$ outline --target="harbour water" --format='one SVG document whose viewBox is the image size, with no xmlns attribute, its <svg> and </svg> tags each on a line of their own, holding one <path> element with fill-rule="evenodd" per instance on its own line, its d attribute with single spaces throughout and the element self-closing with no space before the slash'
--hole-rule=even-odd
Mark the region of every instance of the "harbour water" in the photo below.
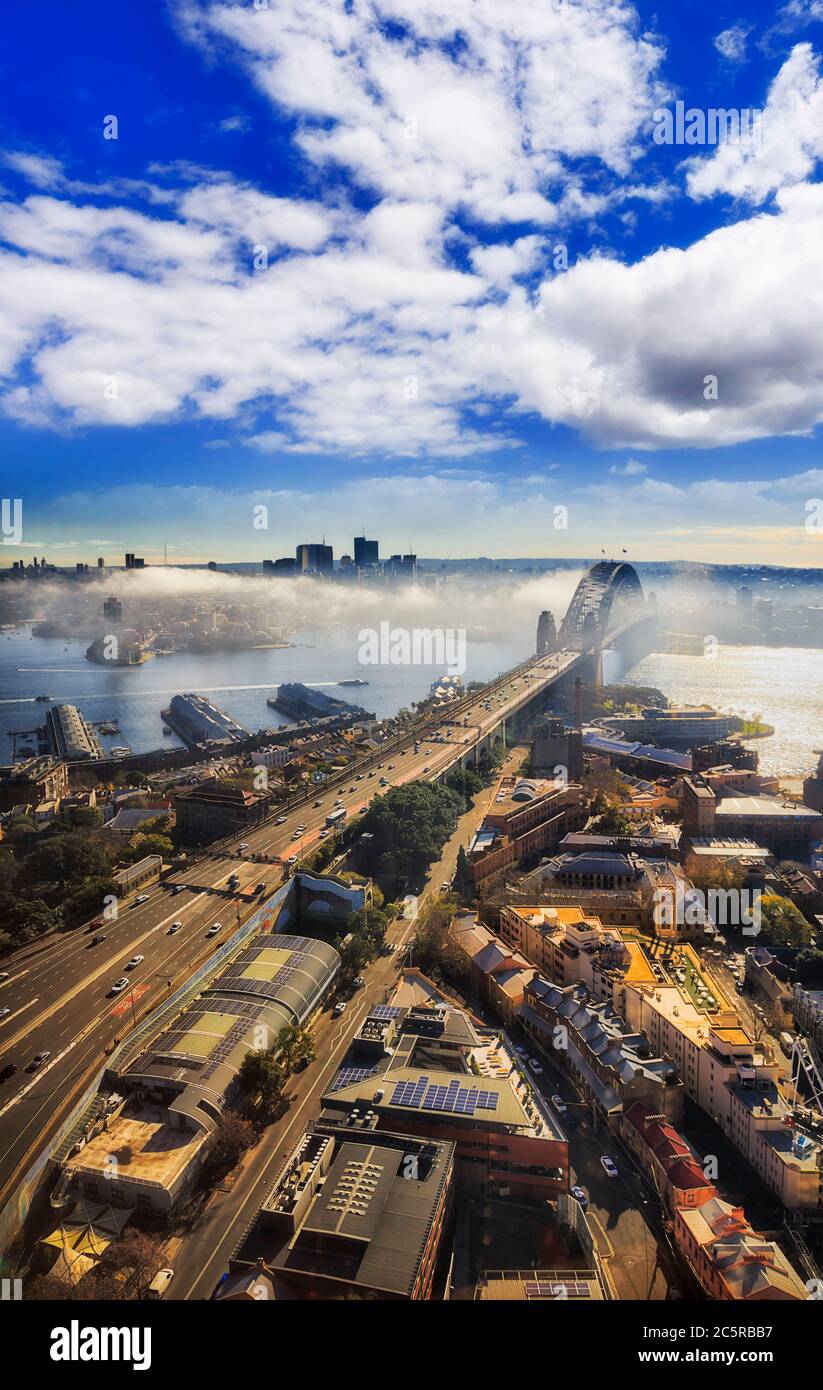
<svg viewBox="0 0 823 1390">
<path fill-rule="evenodd" d="M 106 668 L 89 662 L 84 655 L 88 643 L 33 637 L 27 627 L 0 635 L 0 762 L 11 761 L 12 744 L 8 730 L 31 730 L 44 722 L 49 705 L 34 700 L 41 693 L 76 705 L 88 721 L 117 720 L 119 733 L 99 736 L 105 748 L 128 745 L 136 752 L 179 746 L 177 735 L 163 737 L 161 714 L 173 694 L 191 691 L 204 694 L 246 728 L 255 731 L 292 722 L 265 703 L 281 682 L 302 681 L 386 717 L 428 694 L 432 680 L 444 673 L 441 666 L 360 665 L 356 635 L 306 634 L 295 638 L 293 647 L 201 654 L 183 652 L 148 660 L 143 665 L 125 668 Z M 528 643 L 514 641 L 469 642 L 463 682 L 487 680 L 529 656 Z M 363 678 L 370 683 L 361 687 L 337 686 L 339 679 Z"/>
<path fill-rule="evenodd" d="M 40 692 L 77 705 L 88 721 L 117 720 L 119 732 L 99 735 L 105 748 L 129 744 L 135 752 L 178 745 L 178 736 L 163 737 L 161 713 L 174 693 L 201 692 L 251 731 L 291 722 L 265 703 L 280 681 L 300 681 L 317 686 L 386 717 L 426 696 L 440 666 L 359 665 L 356 636 L 305 633 L 291 647 L 207 654 L 180 653 L 151 659 L 139 667 L 106 669 L 85 659 L 86 643 L 32 637 L 27 627 L 0 635 L 0 761 L 11 760 L 10 729 L 32 729 L 43 722 L 48 705 L 34 702 Z M 814 749 L 823 747 L 823 650 L 762 647 L 720 647 L 716 658 L 654 653 L 622 677 L 627 683 L 657 687 L 675 703 L 710 704 L 721 710 L 744 715 L 758 714 L 776 730 L 772 737 L 752 741 L 764 772 L 796 777 L 808 774 L 816 764 Z M 469 642 L 464 681 L 486 680 L 529 656 L 529 640 L 513 639 Z M 364 687 L 337 686 L 339 679 L 368 679 Z"/>
<path fill-rule="evenodd" d="M 817 762 L 813 750 L 823 748 L 823 651 L 815 649 L 721 646 L 715 657 L 655 653 L 636 665 L 624 679 L 627 683 L 657 687 L 675 703 L 690 704 L 707 703 L 724 712 L 750 716 L 757 714 L 776 731 L 771 737 L 753 740 L 747 745 L 758 750 L 760 771 L 775 775 L 801 777 L 813 771 Z"/>
</svg>

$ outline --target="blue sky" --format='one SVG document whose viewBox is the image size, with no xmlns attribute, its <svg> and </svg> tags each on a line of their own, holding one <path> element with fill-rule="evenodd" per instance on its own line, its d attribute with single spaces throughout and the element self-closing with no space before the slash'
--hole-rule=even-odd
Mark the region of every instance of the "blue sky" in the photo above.
<svg viewBox="0 0 823 1390">
<path fill-rule="evenodd" d="M 413 545 L 422 555 L 592 555 L 624 545 L 634 557 L 816 564 L 818 535 L 805 529 L 806 510 L 823 492 L 817 424 L 823 416 L 823 191 L 818 176 L 823 147 L 823 0 L 722 8 L 705 3 L 623 6 L 610 0 L 405 0 L 174 0 L 46 2 L 14 8 L 2 57 L 0 204 L 0 430 L 5 494 L 24 499 L 23 545 L 60 563 L 130 550 L 171 559 L 263 559 L 325 535 L 340 554 L 363 527 L 390 551 Z M 734 144 L 667 145 L 654 138 L 678 99 L 686 108 L 763 111 L 758 138 Z M 258 506 L 267 506 L 267 530 L 252 525 Z"/>
</svg>

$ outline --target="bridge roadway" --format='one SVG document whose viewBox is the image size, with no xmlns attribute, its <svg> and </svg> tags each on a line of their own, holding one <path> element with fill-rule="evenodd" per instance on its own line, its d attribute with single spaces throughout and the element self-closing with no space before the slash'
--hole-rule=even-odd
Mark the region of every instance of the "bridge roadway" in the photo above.
<svg viewBox="0 0 823 1390">
<path fill-rule="evenodd" d="M 271 892 L 282 882 L 282 863 L 294 855 L 298 861 L 318 845 L 326 817 L 338 797 L 350 816 L 365 808 L 379 791 L 382 776 L 393 786 L 421 778 L 437 779 L 491 738 L 499 726 L 580 662 L 579 652 L 564 652 L 528 661 L 479 690 L 416 722 L 408 734 L 385 744 L 370 757 L 316 789 L 291 800 L 257 828 L 210 847 L 183 871 L 147 888 L 148 901 L 122 905 L 117 919 L 88 934 L 81 928 L 29 944 L 1 963 L 10 978 L 0 984 L 0 1007 L 12 1011 L 0 1021 L 0 1074 L 11 1063 L 17 1071 L 0 1085 L 0 1208 L 105 1057 L 105 1049 L 121 1038 L 229 938 L 233 930 L 266 899 L 251 896 L 257 881 L 265 880 Z M 126 973 L 132 988 L 112 997 L 112 983 Z M 33 1057 L 44 1050 L 52 1054 L 37 1072 L 29 1071 Z M 240 890 L 231 894 L 225 885 L 232 871 L 239 874 Z M 128 960 L 139 953 L 144 959 L 130 973 L 124 969 Z M 251 855 L 267 855 L 274 863 L 251 862 Z M 106 940 L 94 947 L 90 940 L 99 929 Z M 217 922 L 222 929 L 211 938 L 205 932 Z M 171 936 L 167 930 L 178 920 L 183 927 Z M 172 894 L 177 883 L 186 891 Z"/>
</svg>

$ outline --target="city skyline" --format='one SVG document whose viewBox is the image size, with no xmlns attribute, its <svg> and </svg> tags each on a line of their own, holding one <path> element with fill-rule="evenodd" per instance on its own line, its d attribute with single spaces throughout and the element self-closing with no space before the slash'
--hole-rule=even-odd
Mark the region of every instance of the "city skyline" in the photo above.
<svg viewBox="0 0 823 1390">
<path fill-rule="evenodd" d="M 807 508 L 823 495 L 817 443 L 823 391 L 816 373 L 822 218 L 818 173 L 821 27 L 817 6 L 797 3 L 695 27 L 673 6 L 520 4 L 504 43 L 494 5 L 476 6 L 456 46 L 429 6 L 400 22 L 393 0 L 347 11 L 335 39 L 335 5 L 319 2 L 308 17 L 294 0 L 256 6 L 176 0 L 161 6 L 122 5 L 115 25 L 101 2 L 70 18 L 56 3 L 14 14 L 15 39 L 39 48 L 41 101 L 25 101 L 18 73 L 6 74 L 1 218 L 0 299 L 6 320 L 0 429 L 14 496 L 24 497 L 24 547 L 74 561 L 135 547 L 151 562 L 164 553 L 182 562 L 268 556 L 309 512 L 339 548 L 353 515 L 396 552 L 413 545 L 420 554 L 573 557 L 628 547 L 636 559 L 741 560 L 755 545 L 764 563 L 819 564 L 819 532 L 806 530 Z M 683 115 L 762 111 L 757 143 L 688 144 Z M 274 513 L 268 534 L 252 530 L 252 510 L 262 502 Z M 306 62 L 320 75 L 314 86 L 296 80 Z M 573 87 L 560 75 L 586 52 Z M 804 305 L 799 325 L 784 306 Z"/>
</svg>

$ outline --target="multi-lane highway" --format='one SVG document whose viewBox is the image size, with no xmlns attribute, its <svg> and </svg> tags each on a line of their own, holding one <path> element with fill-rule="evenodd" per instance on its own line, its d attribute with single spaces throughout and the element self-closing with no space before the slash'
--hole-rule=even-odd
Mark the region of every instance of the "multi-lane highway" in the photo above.
<svg viewBox="0 0 823 1390">
<path fill-rule="evenodd" d="M 390 785 L 439 776 L 486 737 L 508 716 L 568 671 L 580 657 L 572 652 L 535 659 L 437 714 L 311 796 L 247 833 L 204 853 L 184 871 L 145 890 L 146 901 L 121 904 L 117 919 L 84 933 L 83 928 L 29 945 L 1 964 L 8 977 L 0 983 L 0 1035 L 0 1095 L 0 1207 L 112 1045 L 213 953 L 265 898 L 253 893 L 260 880 L 271 891 L 279 885 L 288 862 L 297 863 L 320 843 L 328 813 L 341 804 L 350 818 Z M 237 892 L 229 892 L 226 882 L 233 871 L 240 877 Z M 115 996 L 111 986 L 125 975 L 129 986 Z M 32 1071 L 36 1056 L 50 1054 Z M 99 933 L 106 939 L 91 944 Z"/>
</svg>

